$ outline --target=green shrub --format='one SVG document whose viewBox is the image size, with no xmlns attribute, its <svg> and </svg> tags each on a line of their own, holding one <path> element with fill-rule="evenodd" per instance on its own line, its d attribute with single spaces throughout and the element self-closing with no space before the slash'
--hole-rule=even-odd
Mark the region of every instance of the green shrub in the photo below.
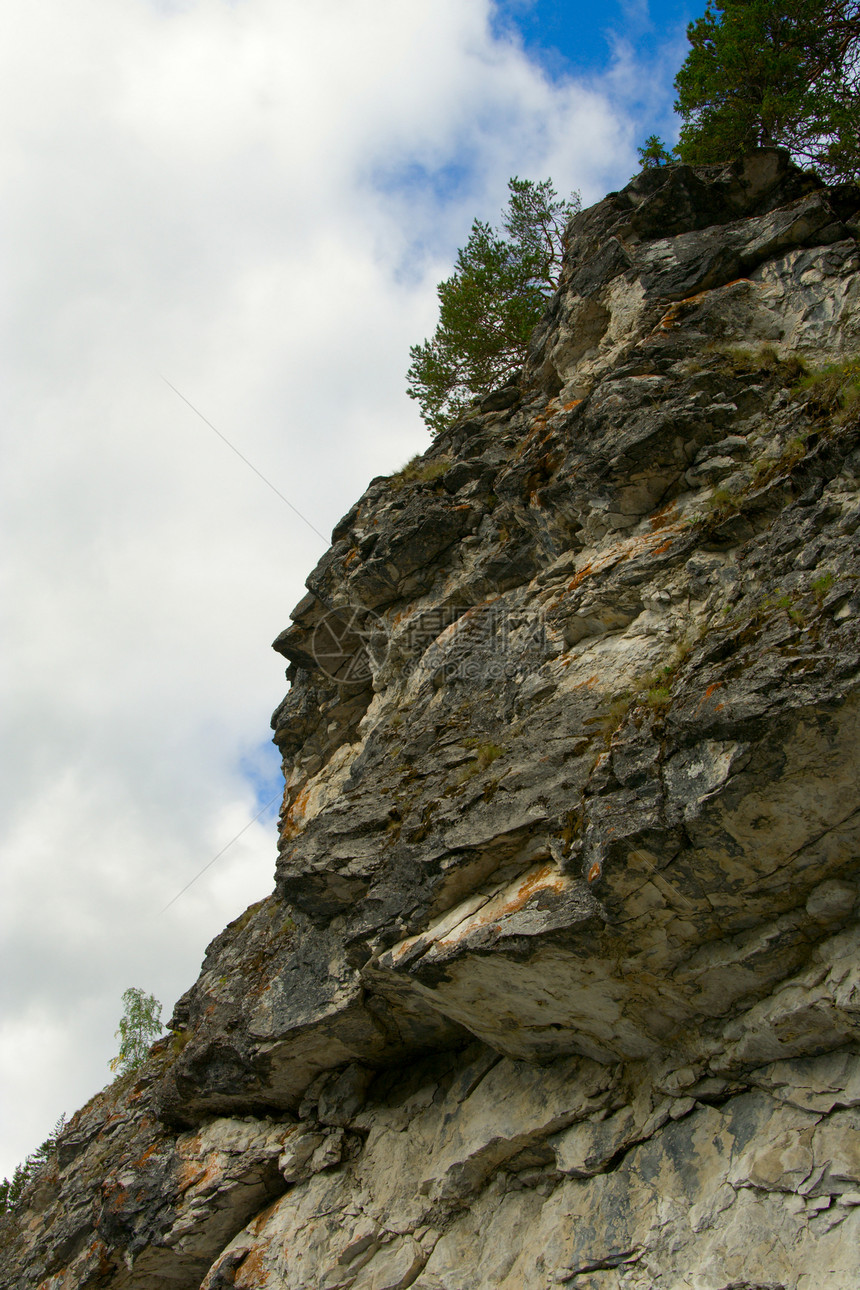
<svg viewBox="0 0 860 1290">
<path fill-rule="evenodd" d="M 763 344 L 756 349 L 747 347 L 722 344 L 716 344 L 711 347 L 736 376 L 760 374 L 777 378 L 780 384 L 786 387 L 794 386 L 807 372 L 807 365 L 800 355 L 793 353 L 781 356 L 773 345 Z"/>
<path fill-rule="evenodd" d="M 462 741 L 463 746 L 475 752 L 478 766 L 483 770 L 504 754 L 506 748 L 491 741 L 482 741 L 475 738 L 469 738 Z"/>
</svg>

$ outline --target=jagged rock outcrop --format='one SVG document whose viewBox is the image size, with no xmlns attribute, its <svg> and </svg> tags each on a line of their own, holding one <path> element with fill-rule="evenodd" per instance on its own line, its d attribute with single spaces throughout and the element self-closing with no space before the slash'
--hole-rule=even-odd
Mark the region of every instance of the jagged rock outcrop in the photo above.
<svg viewBox="0 0 860 1290">
<path fill-rule="evenodd" d="M 860 474 L 860 189 L 826 188 L 773 151 L 734 167 L 651 170 L 570 223 L 564 277 L 520 378 L 483 400 L 401 475 L 374 481 L 340 524 L 276 648 L 290 661 L 291 689 L 272 720 L 287 779 L 274 893 L 222 932 L 143 1071 L 102 1092 L 61 1135 L 57 1155 L 3 1226 L 0 1286 L 46 1290 L 265 1287 L 269 1290 L 526 1290 L 569 1284 L 579 1290 L 846 1290 L 857 1285 L 860 1229 L 860 816 L 857 787 Z"/>
</svg>

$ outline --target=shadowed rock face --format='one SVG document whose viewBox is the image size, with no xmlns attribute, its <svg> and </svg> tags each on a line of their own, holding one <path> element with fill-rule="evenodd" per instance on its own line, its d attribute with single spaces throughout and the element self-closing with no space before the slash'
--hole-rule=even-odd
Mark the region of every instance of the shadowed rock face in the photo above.
<svg viewBox="0 0 860 1290">
<path fill-rule="evenodd" d="M 1 1230 L 0 1286 L 144 1288 L 166 1286 L 467 1290 L 572 1284 L 580 1290 L 855 1287 L 860 1203 L 860 1040 L 858 712 L 860 404 L 835 398 L 836 378 L 798 388 L 801 366 L 843 365 L 860 351 L 860 190 L 825 188 L 772 151 L 736 167 L 652 170 L 570 222 L 563 283 L 535 337 L 526 370 L 444 433 L 408 475 L 375 480 L 340 524 L 276 648 L 289 660 L 290 691 L 272 719 L 286 780 L 274 893 L 221 933 L 138 1080 L 115 1083 L 74 1118 L 50 1163 Z"/>
</svg>

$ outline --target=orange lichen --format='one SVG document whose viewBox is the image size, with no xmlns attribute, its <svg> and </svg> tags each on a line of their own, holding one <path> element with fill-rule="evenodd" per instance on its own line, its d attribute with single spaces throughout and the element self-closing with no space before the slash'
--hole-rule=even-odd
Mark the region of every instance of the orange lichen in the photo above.
<svg viewBox="0 0 860 1290">
<path fill-rule="evenodd" d="M 558 455 L 547 452 L 538 460 L 530 471 L 523 484 L 523 496 L 529 505 L 536 502 L 538 494 L 545 485 L 549 483 L 559 464 L 560 459 Z"/>
<path fill-rule="evenodd" d="M 104 1278 L 110 1274 L 114 1268 L 113 1263 L 109 1256 L 108 1247 L 103 1240 L 96 1238 L 86 1248 L 86 1270 L 90 1276 L 95 1273 Z M 63 1269 L 63 1282 L 58 1286 L 54 1276 L 47 1281 L 40 1282 L 38 1290 L 72 1290 L 80 1284 L 79 1276 L 74 1276 L 69 1269 Z M 76 1259 L 71 1267 L 80 1267 Z"/>
<path fill-rule="evenodd" d="M 112 1212 L 116 1212 L 123 1209 L 130 1196 L 130 1191 L 115 1180 L 107 1180 L 102 1185 L 102 1192 L 105 1208 Z"/>
<path fill-rule="evenodd" d="M 678 325 L 681 316 L 697 305 L 709 292 L 703 291 L 671 304 L 665 315 L 661 319 L 658 325 L 659 330 L 665 330 Z"/>
<path fill-rule="evenodd" d="M 157 1152 L 159 1143 L 153 1143 L 144 1151 L 142 1155 L 137 1158 L 131 1165 L 131 1169 L 139 1169 L 151 1156 Z"/>
<path fill-rule="evenodd" d="M 583 566 L 568 585 L 568 591 L 575 589 L 588 577 L 612 568 L 617 564 L 634 558 L 641 555 L 655 554 L 655 546 L 665 550 L 665 544 L 669 539 L 667 535 L 680 533 L 683 526 L 679 523 L 668 523 L 662 527 L 662 532 L 637 536 L 617 543 L 597 557 Z"/>
<path fill-rule="evenodd" d="M 440 946 L 454 945 L 479 927 L 501 929 L 500 920 L 519 912 L 536 893 L 543 891 L 562 892 L 567 882 L 552 862 L 547 862 L 525 876 L 506 893 L 501 893 L 488 902 L 484 907 L 467 917 L 436 943 Z"/>
<path fill-rule="evenodd" d="M 262 1232 L 270 1217 L 281 1203 L 281 1197 L 278 1197 L 262 1210 L 256 1217 L 248 1227 L 252 1235 L 257 1236 Z"/>
<path fill-rule="evenodd" d="M 677 510 L 677 502 L 672 500 L 658 510 L 654 515 L 650 517 L 649 523 L 651 527 L 655 531 L 666 527 Z"/>
<path fill-rule="evenodd" d="M 593 569 L 592 563 L 588 561 L 577 573 L 568 585 L 568 590 L 574 590 L 592 573 Z"/>
<path fill-rule="evenodd" d="M 264 1247 L 258 1247 L 250 1251 L 237 1270 L 232 1284 L 239 1290 L 248 1290 L 265 1284 L 266 1272 L 263 1261 L 264 1255 Z"/>
<path fill-rule="evenodd" d="M 710 699 L 711 699 L 717 690 L 723 687 L 724 683 L 720 680 L 709 685 L 702 696 L 697 706 L 697 711 Z M 718 711 L 722 709 L 723 703 L 715 705 L 714 711 Z"/>
<path fill-rule="evenodd" d="M 508 903 L 512 909 L 518 909 L 538 890 L 547 887 L 560 888 L 561 880 L 552 863 L 546 863 L 526 877 L 518 886 L 517 893 Z"/>
<path fill-rule="evenodd" d="M 474 896 L 445 915 L 445 919 L 455 918 L 456 922 L 448 923 L 449 930 L 435 936 L 433 928 L 408 938 L 387 952 L 394 963 L 400 961 L 418 945 L 423 949 L 433 944 L 438 948 L 456 946 L 477 930 L 501 932 L 505 919 L 521 910 L 535 895 L 545 891 L 563 892 L 569 881 L 558 870 L 553 862 L 546 862 L 527 873 L 505 891 L 499 893 L 488 900 L 479 896 Z"/>
<path fill-rule="evenodd" d="M 602 873 L 602 866 L 599 861 L 595 861 L 589 869 L 587 876 L 587 880 L 590 884 L 599 879 Z"/>
<path fill-rule="evenodd" d="M 749 283 L 750 279 L 742 278 L 737 278 L 717 288 L 703 290 L 687 298 L 672 303 L 655 330 L 667 330 L 678 325 L 681 316 L 689 310 L 696 307 L 705 297 L 711 294 L 716 290 L 722 291 L 743 283 Z"/>
<path fill-rule="evenodd" d="M 180 1193 L 184 1193 L 206 1178 L 207 1168 L 197 1160 L 193 1159 L 183 1161 L 179 1167 L 177 1184 Z"/>
<path fill-rule="evenodd" d="M 285 819 L 280 835 L 282 841 L 288 840 L 296 836 L 302 830 L 306 811 L 311 792 L 311 785 L 306 785 L 298 794 L 288 810 Z"/>
<path fill-rule="evenodd" d="M 493 901 L 492 917 L 490 921 L 497 924 L 497 930 L 502 930 L 496 921 L 501 917 L 507 917 L 520 911 L 536 892 L 549 889 L 562 890 L 563 881 L 560 875 L 554 872 L 551 880 L 548 875 L 553 869 L 553 865 L 547 865 L 542 872 L 526 882 L 513 893 L 500 906 Z M 470 927 L 481 924 L 483 921 L 480 910 L 470 922 Z"/>
</svg>

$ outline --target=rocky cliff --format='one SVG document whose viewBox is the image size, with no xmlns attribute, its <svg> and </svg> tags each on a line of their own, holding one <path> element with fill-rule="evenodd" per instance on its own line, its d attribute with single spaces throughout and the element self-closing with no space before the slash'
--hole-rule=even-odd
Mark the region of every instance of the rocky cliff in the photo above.
<svg viewBox="0 0 860 1290">
<path fill-rule="evenodd" d="M 0 1236 L 0 1287 L 245 1290 L 538 1290 L 558 1284 L 581 1290 L 849 1290 L 860 1281 L 860 819 L 857 790 L 860 476 L 860 190 L 826 187 L 767 151 L 733 168 L 652 170 L 571 221 L 563 280 L 519 379 L 490 395 L 397 476 L 375 479 L 341 522 L 276 648 L 289 660 L 290 691 L 272 720 L 287 779 L 274 894 L 225 928 L 144 1068 L 113 1084 L 76 1115 Z"/>
</svg>

